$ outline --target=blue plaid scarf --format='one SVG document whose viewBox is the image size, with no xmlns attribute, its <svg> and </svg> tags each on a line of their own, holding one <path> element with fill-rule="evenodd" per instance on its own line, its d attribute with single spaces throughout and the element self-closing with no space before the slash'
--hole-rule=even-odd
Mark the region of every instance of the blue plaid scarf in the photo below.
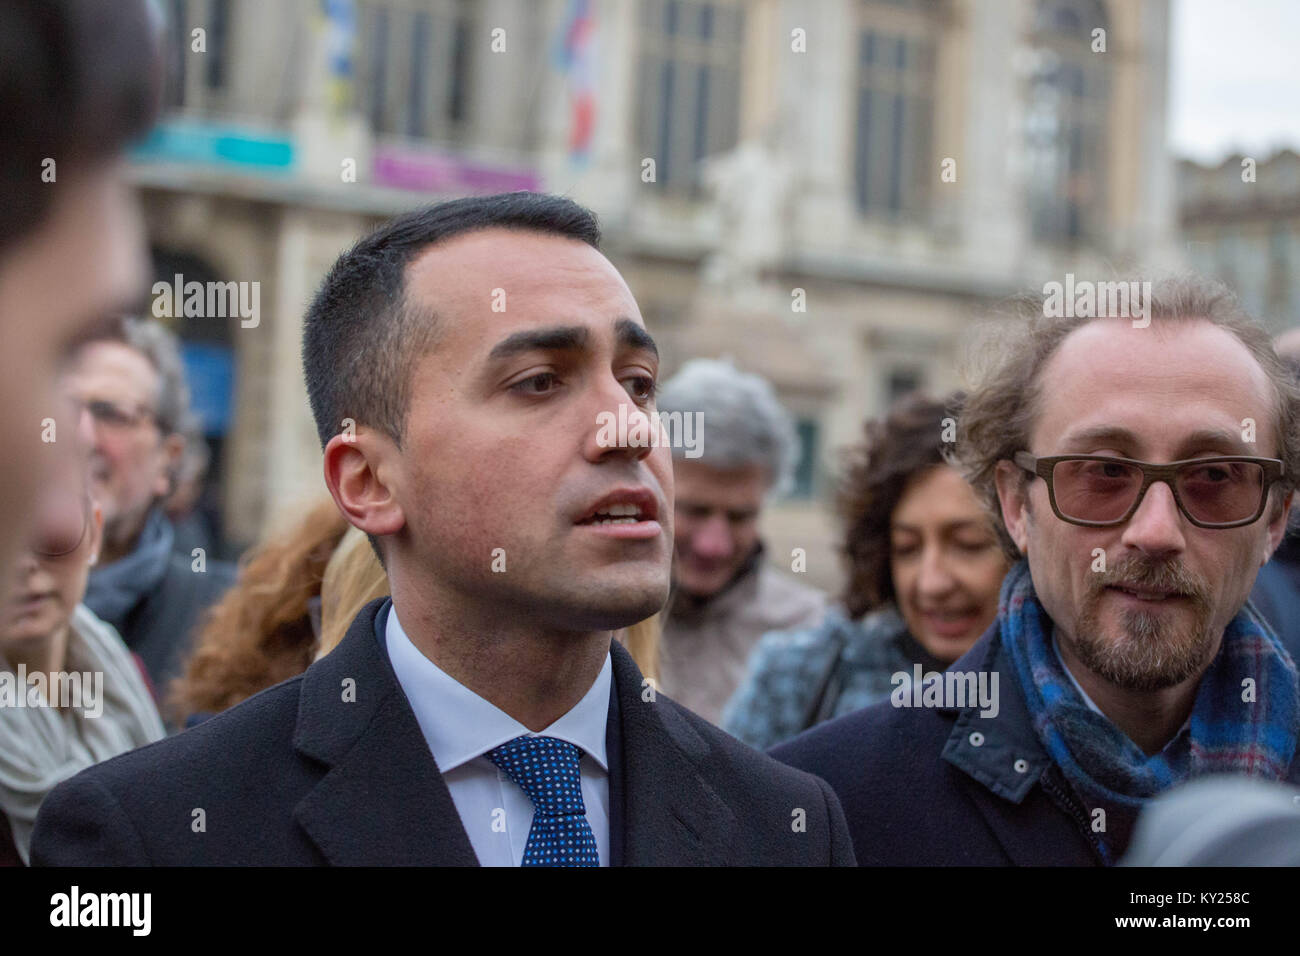
<svg viewBox="0 0 1300 956">
<path fill-rule="evenodd" d="M 1191 777 L 1214 773 L 1237 773 L 1271 779 L 1285 779 L 1295 752 L 1300 722 L 1300 697 L 1296 667 L 1270 628 L 1248 604 L 1228 623 L 1220 650 L 1200 681 L 1189 722 L 1161 752 L 1149 757 L 1109 720 L 1089 708 L 1062 665 L 1051 643 L 1051 621 L 1037 599 L 1027 562 L 1021 561 L 1007 574 L 1000 596 L 999 617 L 1001 641 L 1012 659 L 1038 738 L 1091 814 L 1097 807 L 1106 810 L 1106 830 L 1096 833 L 1105 862 L 1110 863 L 1124 850 L 1137 816 L 1147 799 Z M 1254 680 L 1254 701 L 1243 701 L 1245 678 Z"/>
</svg>

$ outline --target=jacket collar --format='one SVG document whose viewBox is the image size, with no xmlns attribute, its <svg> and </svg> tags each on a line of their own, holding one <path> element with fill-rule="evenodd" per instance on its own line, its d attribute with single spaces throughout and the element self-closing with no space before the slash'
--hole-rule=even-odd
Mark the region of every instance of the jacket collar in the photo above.
<svg viewBox="0 0 1300 956">
<path fill-rule="evenodd" d="M 611 816 L 611 822 L 622 819 L 622 863 L 631 866 L 724 865 L 736 840 L 737 822 L 729 807 L 707 780 L 713 774 L 712 749 L 684 716 L 687 712 L 671 701 L 659 698 L 652 683 L 645 681 L 629 653 L 615 641 L 612 650 L 618 718 L 620 723 L 622 776 L 618 790 L 622 796 L 620 812 Z"/>
<path fill-rule="evenodd" d="M 329 862 L 336 865 L 474 865 L 478 862 L 451 797 L 378 637 L 384 630 L 389 598 L 380 598 L 361 609 L 340 645 L 304 673 L 293 741 L 298 752 L 331 768 L 295 808 L 295 818 Z M 728 860 L 738 824 L 728 806 L 709 784 L 712 750 L 675 704 L 659 697 L 624 648 L 614 641 L 611 651 L 614 676 L 611 704 L 611 756 L 611 859 L 626 865 L 717 865 Z"/>
<path fill-rule="evenodd" d="M 950 667 L 948 671 L 998 674 L 998 713 L 993 716 L 982 716 L 977 703 L 961 707 L 940 707 L 941 711 L 954 717 L 954 726 L 942 752 L 943 759 L 964 772 L 997 795 L 1018 805 L 1053 763 L 1035 733 L 1023 691 L 1019 685 L 1014 667 L 1000 639 L 1000 619 L 996 620 L 967 653 Z"/>
<path fill-rule="evenodd" d="M 336 650 L 308 668 L 303 677 L 294 746 L 305 755 L 331 768 L 295 809 L 294 817 L 330 863 L 337 865 L 477 865 L 477 860 L 448 790 L 378 638 L 386 621 L 387 597 L 371 602 L 360 611 Z"/>
</svg>

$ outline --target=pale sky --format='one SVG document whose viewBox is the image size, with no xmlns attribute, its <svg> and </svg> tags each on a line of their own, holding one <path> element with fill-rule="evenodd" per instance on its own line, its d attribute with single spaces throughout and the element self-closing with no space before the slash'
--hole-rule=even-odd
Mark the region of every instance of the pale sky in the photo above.
<svg viewBox="0 0 1300 956">
<path fill-rule="evenodd" d="M 1169 116 L 1169 144 L 1175 156 L 1188 156 L 1204 162 L 1216 162 L 1235 150 L 1261 159 L 1284 145 L 1300 151 L 1300 4 L 1300 0 L 1171 0 Z"/>
</svg>

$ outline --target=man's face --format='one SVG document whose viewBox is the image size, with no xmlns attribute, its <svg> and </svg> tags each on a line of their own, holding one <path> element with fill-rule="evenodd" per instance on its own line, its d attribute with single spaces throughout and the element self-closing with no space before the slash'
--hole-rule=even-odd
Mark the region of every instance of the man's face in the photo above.
<svg viewBox="0 0 1300 956">
<path fill-rule="evenodd" d="M 1028 560 L 1036 592 L 1057 627 L 1060 639 L 1083 665 L 1115 686 L 1139 691 L 1171 687 L 1200 674 L 1217 651 L 1225 627 L 1245 602 L 1259 569 L 1280 542 L 1289 505 L 1275 516 L 1272 504 L 1254 525 L 1222 530 L 1197 528 L 1179 511 L 1167 483 L 1153 483 L 1131 519 L 1111 529 L 1081 527 L 1059 520 L 1051 510 L 1045 481 L 1034 479 L 1022 490 L 1016 468 L 1005 461 L 998 466 L 998 486 L 1008 530 Z M 1275 409 L 1267 376 L 1234 335 L 1202 320 L 1137 329 L 1125 320 L 1096 320 L 1070 334 L 1040 373 L 1042 398 L 1028 448 L 1034 455 L 1101 454 L 1159 463 L 1192 458 L 1228 455 L 1278 457 Z M 1244 440 L 1245 418 L 1257 423 L 1254 443 Z"/>
<path fill-rule="evenodd" d="M 405 520 L 398 553 L 414 557 L 411 567 L 394 571 L 428 576 L 463 600 L 560 630 L 611 630 L 644 619 L 664 606 L 669 588 L 673 485 L 670 448 L 610 444 L 603 415 L 635 422 L 646 417 L 657 427 L 653 398 L 659 359 L 628 287 L 604 255 L 579 240 L 493 228 L 459 237 L 427 250 L 407 268 L 407 291 L 415 303 L 436 304 L 441 330 L 437 344 L 416 365 L 402 449 L 379 465 L 379 477 L 394 493 Z"/>
<path fill-rule="evenodd" d="M 756 465 L 723 470 L 694 460 L 679 458 L 675 462 L 676 505 L 675 510 L 675 575 L 678 587 L 687 594 L 702 598 L 714 595 L 730 582 L 758 545 L 760 509 L 771 482 L 766 470 Z"/>
<path fill-rule="evenodd" d="M 6 346 L 0 350 L 0 437 L 7 451 L 0 458 L 0 569 L 6 569 L 25 533 L 32 498 L 48 470 L 45 460 L 50 446 L 42 441 L 43 418 L 54 418 L 60 434 L 75 432 L 75 422 L 57 400 L 55 381 L 77 341 L 106 319 L 137 301 L 146 279 L 143 232 L 134 200 L 122 182 L 117 167 L 77 176 L 60 166 L 58 184 L 43 184 L 33 179 L 32 189 L 50 189 L 55 198 L 49 214 L 36 231 L 16 241 L 0 258 L 0 333 Z"/>
<path fill-rule="evenodd" d="M 140 530 L 154 501 L 169 491 L 169 472 L 180 443 L 164 436 L 156 420 L 161 378 L 146 356 L 121 342 L 95 341 L 81 348 L 63 382 L 69 396 L 92 410 L 94 438 L 90 458 L 92 493 L 104 509 L 106 538 L 117 546 L 126 546 Z"/>
</svg>

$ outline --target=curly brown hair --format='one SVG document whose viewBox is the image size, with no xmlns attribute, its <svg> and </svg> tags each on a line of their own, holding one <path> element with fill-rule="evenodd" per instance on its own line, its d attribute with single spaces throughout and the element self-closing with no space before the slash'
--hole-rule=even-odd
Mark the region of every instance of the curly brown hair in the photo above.
<svg viewBox="0 0 1300 956">
<path fill-rule="evenodd" d="M 1011 301 L 1012 322 L 990 325 L 982 342 L 968 353 L 966 375 L 973 384 L 959 416 L 958 441 L 947 450 L 947 458 L 961 470 L 989 512 L 1005 555 L 1014 562 L 1022 556 L 1003 524 L 995 477 L 998 461 L 1011 460 L 1016 452 L 1027 448 L 1044 387 L 1039 374 L 1069 334 L 1095 319 L 1083 317 L 1048 317 L 1043 294 L 1026 294 Z M 1153 280 L 1148 304 L 1150 320 L 1165 323 L 1203 319 L 1235 335 L 1252 354 L 1273 385 L 1275 419 L 1279 441 L 1277 457 L 1284 462 L 1283 478 L 1275 487 L 1275 507 L 1281 507 L 1282 495 L 1295 487 L 1300 471 L 1300 388 L 1277 355 L 1267 330 L 1244 311 L 1229 288 L 1218 281 L 1191 274 Z M 1029 477 L 1021 471 L 1022 483 Z"/>
<path fill-rule="evenodd" d="M 166 709 L 181 724 L 193 713 L 222 711 L 264 689 L 303 672 L 314 658 L 317 641 L 310 617 L 309 601 L 320 594 L 324 570 L 348 526 L 331 497 L 312 506 L 298 523 L 284 534 L 274 535 L 242 556 L 237 582 L 207 614 L 184 675 L 171 684 Z"/>
<path fill-rule="evenodd" d="M 964 396 L 956 392 L 939 401 L 915 392 L 897 401 L 882 418 L 869 420 L 864 424 L 864 441 L 843 451 L 843 473 L 836 496 L 837 512 L 845 526 L 843 550 L 848 566 L 848 576 L 842 600 L 851 618 L 857 618 L 893 600 L 895 595 L 890 563 L 890 530 L 892 515 L 910 480 L 923 471 L 946 464 L 942 452 L 945 429 L 955 430 L 957 410 Z"/>
</svg>

